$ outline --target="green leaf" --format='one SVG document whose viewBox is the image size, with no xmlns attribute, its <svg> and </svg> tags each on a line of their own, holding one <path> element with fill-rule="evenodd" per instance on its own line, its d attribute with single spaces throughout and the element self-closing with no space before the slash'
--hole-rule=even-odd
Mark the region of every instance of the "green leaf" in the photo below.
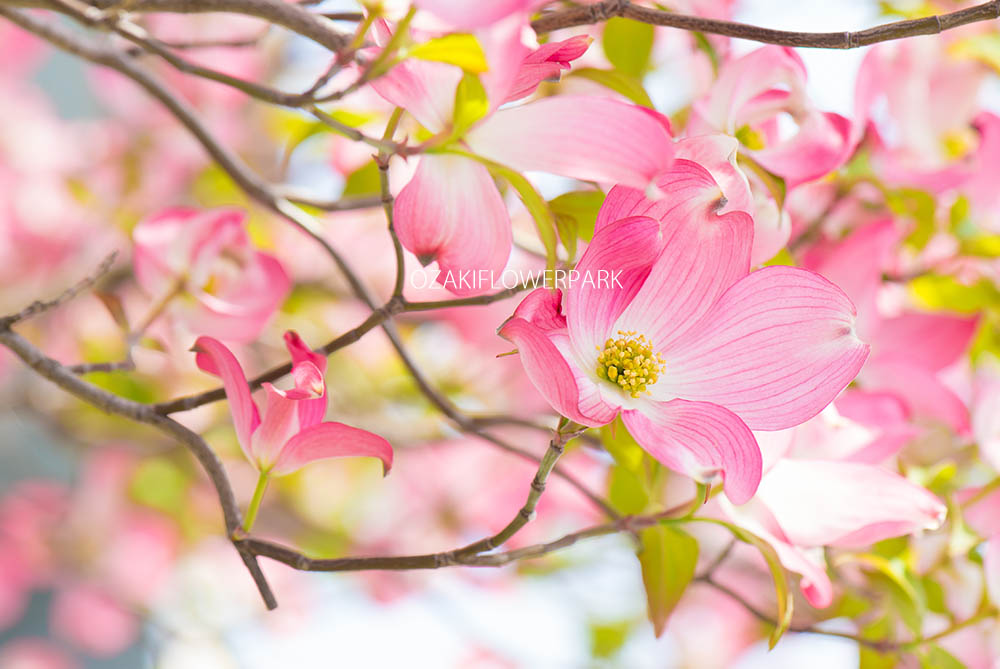
<svg viewBox="0 0 1000 669">
<path fill-rule="evenodd" d="M 633 625 L 630 621 L 622 621 L 613 623 L 592 623 L 590 627 L 591 651 L 592 656 L 598 658 L 609 658 L 616 653 L 624 646 Z"/>
<path fill-rule="evenodd" d="M 619 513 L 630 515 L 642 513 L 648 507 L 650 499 L 644 482 L 636 472 L 617 464 L 611 467 L 608 497 L 611 504 Z"/>
<path fill-rule="evenodd" d="M 907 243 L 919 249 L 924 247 L 936 231 L 935 220 L 936 205 L 933 196 L 925 191 L 913 188 L 898 188 L 887 193 L 887 204 L 891 211 L 898 215 L 910 217 L 915 223 L 914 229 L 906 239 Z"/>
<path fill-rule="evenodd" d="M 763 263 L 764 266 L 773 266 L 777 265 L 784 266 L 796 266 L 795 260 L 790 251 L 786 248 L 782 248 L 773 258 Z"/>
<path fill-rule="evenodd" d="M 886 585 L 894 609 L 901 619 L 914 634 L 920 635 L 924 617 L 926 613 L 926 599 L 919 582 L 907 568 L 903 559 L 899 557 L 888 559 L 872 554 L 845 554 L 838 557 L 837 564 L 855 563 L 874 571 L 881 579 L 873 578 L 873 582 L 880 580 Z"/>
<path fill-rule="evenodd" d="M 678 528 L 662 525 L 643 530 L 640 535 L 643 547 L 638 554 L 648 605 L 648 616 L 653 625 L 656 637 L 662 636 L 667 620 L 694 576 L 698 555 L 698 542 L 692 537 Z"/>
<path fill-rule="evenodd" d="M 914 278 L 909 284 L 910 293 L 919 303 L 931 310 L 947 310 L 970 314 L 978 312 L 1000 303 L 1000 293 L 990 280 L 984 279 L 967 286 L 951 276 L 927 274 Z"/>
<path fill-rule="evenodd" d="M 461 137 L 473 125 L 487 115 L 489 111 L 489 103 L 486 92 L 479 79 L 474 75 L 466 73 L 459 83 L 456 89 L 452 130 L 452 137 Z"/>
<path fill-rule="evenodd" d="M 780 212 L 783 209 L 784 203 L 787 192 L 787 187 L 784 179 L 772 173 L 767 170 L 753 159 L 741 153 L 738 156 L 738 165 L 745 170 L 752 172 L 761 180 L 777 204 Z"/>
<path fill-rule="evenodd" d="M 367 163 L 360 168 L 351 173 L 347 178 L 342 195 L 346 197 L 352 197 L 370 195 L 379 193 L 381 189 L 380 178 L 378 168 L 374 161 Z"/>
<path fill-rule="evenodd" d="M 638 105 L 653 108 L 653 104 L 639 79 L 618 70 L 606 70 L 595 68 L 579 68 L 571 71 L 567 76 L 587 79 L 616 92 Z"/>
<path fill-rule="evenodd" d="M 450 34 L 416 45 L 407 51 L 407 55 L 418 59 L 445 63 L 457 66 L 469 73 L 477 74 L 488 71 L 488 64 L 482 48 L 474 36 L 470 34 Z"/>
<path fill-rule="evenodd" d="M 609 61 L 619 70 L 634 77 L 641 77 L 647 69 L 654 41 L 654 26 L 621 17 L 614 17 L 607 21 L 604 29 L 602 44 L 604 52 Z"/>
<path fill-rule="evenodd" d="M 961 58 L 971 58 L 979 61 L 1000 73 L 1000 36 L 996 33 L 983 33 L 955 43 L 949 49 L 951 55 Z"/>
<path fill-rule="evenodd" d="M 129 485 L 129 493 L 136 502 L 168 513 L 174 513 L 180 510 L 184 505 L 188 481 L 188 477 L 172 462 L 166 458 L 156 457 L 142 462 L 137 466 Z"/>
<path fill-rule="evenodd" d="M 635 473 L 642 473 L 643 467 L 644 451 L 629 433 L 619 415 L 614 421 L 600 428 L 601 440 L 605 448 L 612 456 L 617 464 Z"/>
<path fill-rule="evenodd" d="M 859 643 L 859 669 L 894 669 L 898 667 L 899 657 L 898 653 L 881 653 L 866 645 Z M 881 642 L 889 639 L 893 628 L 887 615 L 862 628 L 860 635 L 864 639 Z"/>
<path fill-rule="evenodd" d="M 574 218 L 564 215 L 553 213 L 559 238 L 567 252 L 567 261 L 571 263 L 575 260 L 577 249 L 577 242 L 579 234 L 577 222 Z"/>
<path fill-rule="evenodd" d="M 966 665 L 964 664 L 943 648 L 937 645 L 931 646 L 926 654 L 920 658 L 920 665 L 921 669 L 966 669 Z"/>
<path fill-rule="evenodd" d="M 598 213 L 604 201 L 605 195 L 602 191 L 574 191 L 563 194 L 549 201 L 549 206 L 556 217 L 564 216 L 574 220 L 579 238 L 589 242 L 592 238 Z"/>
</svg>

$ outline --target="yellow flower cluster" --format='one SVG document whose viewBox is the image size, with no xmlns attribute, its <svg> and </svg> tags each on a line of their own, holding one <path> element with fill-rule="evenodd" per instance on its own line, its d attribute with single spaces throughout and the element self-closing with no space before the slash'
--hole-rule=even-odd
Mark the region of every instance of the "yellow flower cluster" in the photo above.
<svg viewBox="0 0 1000 669">
<path fill-rule="evenodd" d="M 609 338 L 598 357 L 597 372 L 598 376 L 615 384 L 635 399 L 651 385 L 655 383 L 665 363 L 661 355 L 653 352 L 652 344 L 642 335 L 631 332 L 618 331 L 619 338 L 615 339 Z"/>
</svg>

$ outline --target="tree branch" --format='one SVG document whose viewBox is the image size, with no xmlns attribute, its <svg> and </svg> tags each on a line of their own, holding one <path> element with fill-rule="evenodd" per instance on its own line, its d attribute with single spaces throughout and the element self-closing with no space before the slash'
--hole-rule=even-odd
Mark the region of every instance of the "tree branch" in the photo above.
<svg viewBox="0 0 1000 669">
<path fill-rule="evenodd" d="M 886 41 L 921 35 L 935 34 L 967 24 L 1000 18 L 1000 0 L 996 0 L 945 14 L 890 23 L 858 31 L 820 32 L 806 32 L 778 30 L 740 23 L 680 14 L 633 4 L 627 0 L 605 0 L 594 4 L 553 11 L 532 22 L 533 29 L 539 34 L 569 27 L 599 23 L 613 17 L 623 17 L 649 24 L 744 39 L 764 43 L 786 46 L 831 49 L 851 49 Z"/>
</svg>

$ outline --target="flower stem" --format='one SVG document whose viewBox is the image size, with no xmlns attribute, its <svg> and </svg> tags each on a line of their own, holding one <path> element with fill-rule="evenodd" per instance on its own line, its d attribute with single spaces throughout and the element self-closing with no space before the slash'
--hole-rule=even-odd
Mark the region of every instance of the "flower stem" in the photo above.
<svg viewBox="0 0 1000 669">
<path fill-rule="evenodd" d="M 259 477 L 251 502 L 247 509 L 243 528 L 245 532 L 249 534 L 254 524 L 257 514 L 259 508 L 269 481 L 269 475 L 262 472 Z"/>
</svg>

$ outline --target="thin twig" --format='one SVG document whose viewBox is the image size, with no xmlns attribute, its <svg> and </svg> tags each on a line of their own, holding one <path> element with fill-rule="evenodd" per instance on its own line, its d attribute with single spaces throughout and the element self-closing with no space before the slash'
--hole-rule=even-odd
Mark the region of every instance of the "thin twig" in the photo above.
<svg viewBox="0 0 1000 669">
<path fill-rule="evenodd" d="M 109 272 L 119 253 L 116 249 L 103 260 L 93 274 L 81 280 L 73 286 L 67 289 L 54 299 L 43 301 L 35 301 L 17 313 L 0 319 L 0 330 L 8 329 L 12 325 L 26 319 L 49 310 L 71 300 L 97 283 L 103 276 Z"/>
<path fill-rule="evenodd" d="M 886 41 L 921 35 L 935 34 L 967 24 L 1000 18 L 1000 0 L 996 0 L 945 14 L 889 23 L 858 31 L 818 32 L 785 31 L 734 22 L 680 14 L 635 4 L 626 0 L 605 0 L 593 4 L 552 11 L 531 23 L 538 35 L 567 27 L 600 23 L 614 17 L 622 17 L 649 24 L 745 39 L 758 42 L 786 46 L 831 49 L 851 49 Z"/>
</svg>

